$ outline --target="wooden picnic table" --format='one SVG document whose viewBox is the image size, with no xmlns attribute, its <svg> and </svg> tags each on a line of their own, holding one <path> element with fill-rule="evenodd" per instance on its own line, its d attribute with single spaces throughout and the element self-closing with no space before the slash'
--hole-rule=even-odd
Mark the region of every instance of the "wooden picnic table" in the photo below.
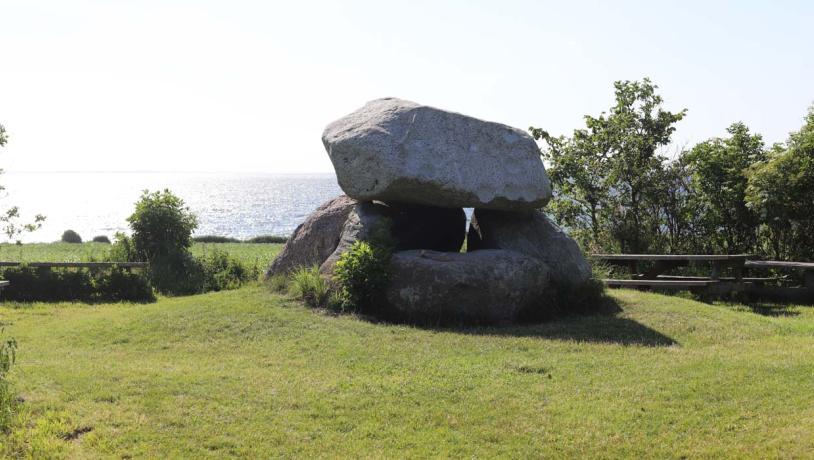
<svg viewBox="0 0 814 460">
<path fill-rule="evenodd" d="M 814 298 L 814 262 L 773 261 L 769 260 L 754 260 L 754 256 L 747 254 L 722 255 L 672 254 L 593 254 L 594 258 L 619 265 L 626 265 L 629 269 L 632 279 L 610 279 L 604 280 L 609 287 L 628 287 L 647 289 L 689 290 L 705 297 L 723 296 L 736 292 L 742 292 L 759 297 L 799 302 L 811 302 Z M 745 269 L 762 269 L 799 270 L 803 272 L 804 287 L 793 287 L 778 285 L 779 282 L 786 281 L 787 277 L 743 277 Z M 670 275 L 667 271 L 691 263 L 710 263 L 712 267 L 709 277 Z M 640 263 L 650 263 L 650 267 L 644 273 L 639 270 Z M 731 270 L 731 274 L 724 276 L 726 270 Z"/>
<path fill-rule="evenodd" d="M 736 281 L 742 278 L 743 269 L 747 260 L 754 256 L 747 254 L 724 255 L 666 254 L 593 254 L 594 258 L 604 260 L 611 263 L 628 266 L 632 279 L 656 280 L 670 270 L 680 266 L 685 266 L 692 262 L 710 262 L 712 266 L 709 280 L 718 280 L 726 269 L 732 269 Z M 642 274 L 639 270 L 639 262 L 653 262 L 652 267 Z"/>
<path fill-rule="evenodd" d="M 745 262 L 745 267 L 750 268 L 762 268 L 797 269 L 803 272 L 805 289 L 814 290 L 814 263 L 810 262 L 777 261 L 769 260 L 750 260 Z"/>
</svg>

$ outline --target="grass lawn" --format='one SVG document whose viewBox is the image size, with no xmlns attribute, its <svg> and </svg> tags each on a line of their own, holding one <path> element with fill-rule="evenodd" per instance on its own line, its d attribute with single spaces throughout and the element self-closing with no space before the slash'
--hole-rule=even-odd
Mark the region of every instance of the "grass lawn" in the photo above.
<svg viewBox="0 0 814 460">
<path fill-rule="evenodd" d="M 216 458 L 227 456 L 454 457 L 795 457 L 814 457 L 814 309 L 806 306 L 753 311 L 748 308 L 705 304 L 681 298 L 623 290 L 611 292 L 623 310 L 618 315 L 577 318 L 528 327 L 438 330 L 372 323 L 350 316 L 333 316 L 306 308 L 258 285 L 239 290 L 180 298 L 164 298 L 150 305 L 44 304 L 0 307 L 5 336 L 15 336 L 20 344 L 19 361 L 11 376 L 24 400 L 24 416 L 31 427 L 10 434 L 13 444 L 37 451 L 34 456 Z"/>
<path fill-rule="evenodd" d="M 11 244 L 0 244 L 0 260 L 7 261 L 42 262 L 74 262 L 100 260 L 107 254 L 111 247 L 109 244 L 88 242 L 80 244 L 60 243 L 44 243 L 17 245 Z M 283 244 L 243 243 L 194 243 L 191 250 L 194 254 L 199 255 L 216 249 L 228 252 L 235 257 L 250 265 L 267 266 L 282 248 Z"/>
</svg>

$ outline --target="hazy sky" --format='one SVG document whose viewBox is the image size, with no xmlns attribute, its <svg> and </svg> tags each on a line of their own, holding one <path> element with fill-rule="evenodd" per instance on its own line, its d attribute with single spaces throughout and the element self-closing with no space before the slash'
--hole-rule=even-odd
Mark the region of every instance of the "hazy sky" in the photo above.
<svg viewBox="0 0 814 460">
<path fill-rule="evenodd" d="M 583 114 L 597 114 L 611 105 L 613 80 L 649 77 L 660 87 L 669 109 L 690 109 L 674 139 L 680 145 L 723 134 L 730 123 L 741 119 L 771 142 L 784 140 L 788 131 L 798 129 L 808 106 L 814 101 L 814 1 L 677 2 L 371 1 L 134 1 L 0 0 L 0 119 L 11 135 L 0 164 L 10 171 L 109 170 L 160 170 L 294 172 L 332 171 L 319 137 L 326 124 L 377 97 L 396 96 L 524 128 L 534 124 L 560 135 L 582 125 Z"/>
</svg>

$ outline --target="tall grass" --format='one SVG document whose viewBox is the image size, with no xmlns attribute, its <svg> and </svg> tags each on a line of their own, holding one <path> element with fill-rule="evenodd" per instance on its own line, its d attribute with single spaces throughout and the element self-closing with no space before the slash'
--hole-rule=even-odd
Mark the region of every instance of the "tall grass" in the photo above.
<svg viewBox="0 0 814 460">
<path fill-rule="evenodd" d="M 8 380 L 7 375 L 16 360 L 17 342 L 12 338 L 7 340 L 0 345 L 0 432 L 4 433 L 8 432 L 13 420 L 16 402 L 16 397 L 13 392 L 13 388 Z"/>
<path fill-rule="evenodd" d="M 289 293 L 293 296 L 302 300 L 312 307 L 322 307 L 326 306 L 330 295 L 330 288 L 327 282 L 320 274 L 317 266 L 309 268 L 303 267 L 292 273 L 289 284 Z"/>
</svg>

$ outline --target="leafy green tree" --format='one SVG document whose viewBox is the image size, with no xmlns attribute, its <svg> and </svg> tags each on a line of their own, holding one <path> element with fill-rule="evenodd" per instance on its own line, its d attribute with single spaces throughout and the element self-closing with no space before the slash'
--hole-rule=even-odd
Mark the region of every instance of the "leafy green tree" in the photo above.
<svg viewBox="0 0 814 460">
<path fill-rule="evenodd" d="M 555 190 L 554 197 L 546 209 L 558 223 L 567 227 L 572 235 L 585 247 L 594 250 L 600 250 L 606 227 L 603 218 L 608 200 L 608 176 L 610 168 L 610 161 L 605 151 L 594 144 L 595 140 L 588 131 L 583 129 L 574 131 L 573 137 L 554 137 L 542 129 L 531 127 L 530 131 L 536 140 L 544 140 L 548 147 L 542 149 L 542 156 L 549 164 L 547 171 Z"/>
<path fill-rule="evenodd" d="M 151 261 L 157 258 L 173 256 L 186 252 L 192 244 L 192 233 L 198 225 L 197 218 L 185 205 L 183 200 L 168 190 L 158 191 L 151 193 L 145 190 L 136 204 L 135 212 L 127 219 L 132 231 L 132 240 L 136 254 L 144 260 Z"/>
<path fill-rule="evenodd" d="M 746 202 L 746 191 L 748 184 L 747 171 L 752 165 L 765 159 L 764 143 L 760 134 L 751 134 L 748 128 L 742 123 L 734 123 L 727 130 L 729 137 L 711 139 L 696 145 L 685 157 L 692 170 L 692 182 L 697 211 L 700 218 L 698 232 L 695 237 L 706 243 L 706 251 L 726 254 L 752 252 L 757 244 L 757 229 L 760 217 Z"/>
<path fill-rule="evenodd" d="M 663 99 L 656 92 L 657 87 L 646 78 L 642 82 L 628 81 L 615 83 L 616 104 L 607 115 L 603 114 L 597 118 L 587 117 L 586 122 L 589 128 L 607 149 L 612 159 L 610 177 L 612 204 L 610 219 L 611 231 L 622 252 L 646 252 L 653 241 L 651 237 L 659 233 L 659 217 L 651 212 L 657 200 L 662 169 L 666 159 L 658 153 L 658 149 L 669 144 L 671 135 L 675 130 L 675 124 L 685 116 L 687 109 L 674 113 L 662 109 Z"/>
<path fill-rule="evenodd" d="M 150 262 L 149 276 L 152 283 L 158 291 L 167 294 L 189 294 L 201 292 L 205 281 L 202 264 L 191 255 L 189 248 L 192 243 L 192 233 L 197 226 L 197 218 L 185 205 L 182 199 L 167 190 L 150 193 L 145 190 L 136 204 L 135 212 L 127 219 L 132 231 L 132 237 L 120 236 L 113 250 L 118 255 Z"/>
<path fill-rule="evenodd" d="M 654 239 L 653 249 L 666 253 L 691 253 L 704 252 L 699 246 L 700 241 L 695 236 L 698 229 L 698 213 L 692 181 L 691 171 L 682 152 L 676 160 L 665 164 L 661 171 L 658 181 L 661 185 L 657 190 L 657 194 L 648 202 L 652 205 L 651 211 L 660 221 L 659 234 Z"/>
<path fill-rule="evenodd" d="M 657 86 L 646 78 L 641 81 L 618 81 L 614 83 L 616 102 L 607 114 L 603 112 L 599 117 L 585 116 L 586 128 L 576 130 L 571 138 L 554 138 L 540 128 L 529 128 L 535 139 L 543 139 L 547 145 L 542 151 L 543 156 L 549 163 L 549 170 L 557 192 L 551 206 L 555 219 L 571 231 L 590 239 L 588 249 L 620 250 L 624 252 L 645 252 L 651 247 L 662 230 L 661 212 L 653 212 L 660 207 L 659 199 L 663 198 L 664 157 L 658 154 L 658 150 L 669 143 L 676 123 L 685 117 L 686 109 L 675 113 L 662 109 L 663 100 L 656 92 Z"/>
<path fill-rule="evenodd" d="M 785 260 L 814 260 L 814 178 L 814 105 L 809 110 L 803 127 L 797 132 L 792 133 L 785 145 L 779 144 L 772 148 L 765 161 L 758 162 L 749 169 L 746 196 L 748 206 L 760 215 L 760 234 L 761 248 L 774 258 Z"/>
</svg>

